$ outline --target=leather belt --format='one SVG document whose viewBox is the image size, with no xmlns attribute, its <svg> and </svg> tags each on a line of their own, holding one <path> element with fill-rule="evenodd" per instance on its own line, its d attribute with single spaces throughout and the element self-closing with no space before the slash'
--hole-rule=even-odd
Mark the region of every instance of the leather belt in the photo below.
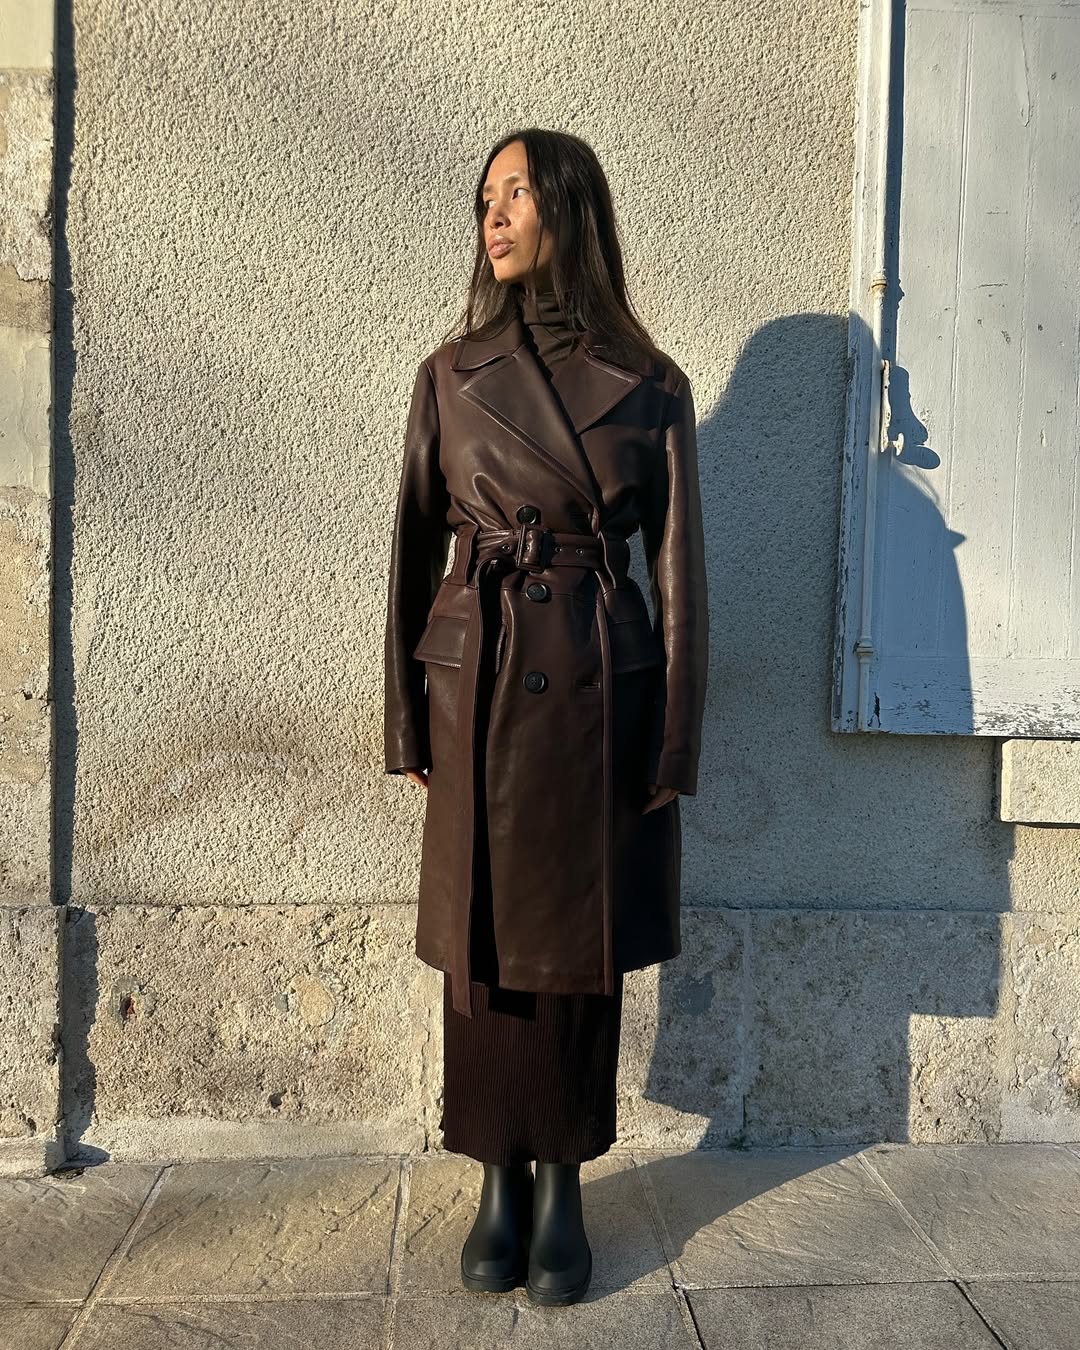
<svg viewBox="0 0 1080 1350">
<path fill-rule="evenodd" d="M 630 553 L 628 540 L 620 535 L 565 532 L 523 523 L 518 529 L 483 529 L 471 523 L 457 532 L 452 577 L 472 587 L 473 599 L 466 627 L 458 688 L 457 727 L 464 730 L 458 799 L 460 849 L 456 850 L 457 872 L 452 879 L 451 949 L 449 966 L 454 1010 L 472 1018 L 471 977 L 471 935 L 476 778 L 475 733 L 480 660 L 483 647 L 483 608 L 479 589 L 490 575 L 500 576 L 514 570 L 538 573 L 553 565 L 595 569 L 601 579 L 596 591 L 597 624 L 600 642 L 603 731 L 603 801 L 602 806 L 603 874 L 604 994 L 613 994 L 615 985 L 612 945 L 612 893 L 611 660 L 605 596 L 609 589 L 626 584 Z"/>
</svg>

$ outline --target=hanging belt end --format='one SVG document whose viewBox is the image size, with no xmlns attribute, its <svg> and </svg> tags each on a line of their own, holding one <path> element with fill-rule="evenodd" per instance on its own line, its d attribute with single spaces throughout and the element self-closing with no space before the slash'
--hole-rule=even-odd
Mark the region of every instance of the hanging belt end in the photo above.
<svg viewBox="0 0 1080 1350">
<path fill-rule="evenodd" d="M 453 1009 L 461 1015 L 471 1019 L 473 1015 L 471 992 L 471 985 L 468 979 L 456 977 L 452 972 L 451 977 Z"/>
</svg>

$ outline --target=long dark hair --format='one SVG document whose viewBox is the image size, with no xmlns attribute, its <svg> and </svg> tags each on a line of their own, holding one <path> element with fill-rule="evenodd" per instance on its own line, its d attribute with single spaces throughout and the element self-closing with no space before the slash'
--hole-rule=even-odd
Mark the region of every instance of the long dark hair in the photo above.
<svg viewBox="0 0 1080 1350">
<path fill-rule="evenodd" d="M 541 229 L 554 235 L 554 246 L 550 270 L 555 297 L 565 306 L 568 324 L 601 337 L 615 356 L 647 353 L 663 360 L 664 356 L 636 315 L 627 294 L 621 250 L 610 188 L 597 156 L 587 143 L 573 134 L 532 127 L 509 132 L 491 148 L 477 180 L 474 203 L 477 234 L 473 271 L 465 309 L 443 340 L 466 336 L 488 337 L 503 328 L 518 308 L 520 292 L 533 289 L 534 279 L 531 269 L 520 287 L 497 281 L 488 261 L 483 224 L 486 213 L 483 189 L 492 160 L 505 147 L 518 139 L 524 143 Z"/>
</svg>

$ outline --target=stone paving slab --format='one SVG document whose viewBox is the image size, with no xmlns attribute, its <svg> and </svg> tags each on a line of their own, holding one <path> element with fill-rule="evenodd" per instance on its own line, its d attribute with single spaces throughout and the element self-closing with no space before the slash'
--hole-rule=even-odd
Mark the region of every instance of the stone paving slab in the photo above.
<svg viewBox="0 0 1080 1350">
<path fill-rule="evenodd" d="M 160 1298 L 193 1295 L 236 1296 L 268 1294 L 279 1298 L 295 1294 L 386 1293 L 400 1169 L 400 1160 L 327 1159 L 317 1160 L 182 1164 L 170 1168 L 142 1223 L 136 1228 L 101 1292 L 108 1297 Z"/>
<path fill-rule="evenodd" d="M 967 1284 L 968 1291 L 981 1314 L 998 1333 L 1010 1350 L 1076 1350 L 1080 1343 L 1080 1282 L 1058 1281 L 975 1280 Z"/>
<path fill-rule="evenodd" d="M 0 1324 L 3 1328 L 3 1345 L 14 1350 L 58 1350 L 79 1310 L 79 1304 L 68 1307 L 60 1306 L 36 1306 L 0 1305 Z"/>
<path fill-rule="evenodd" d="M 606 1293 L 591 1287 L 582 1301 L 565 1309 L 532 1305 L 522 1288 L 502 1295 L 472 1294 L 413 1296 L 400 1299 L 396 1306 L 392 1345 L 398 1350 L 499 1350 L 508 1340 L 521 1350 L 661 1350 L 700 1350 L 691 1320 L 675 1292 Z"/>
<path fill-rule="evenodd" d="M 1000 1350 L 1000 1343 L 955 1285 L 947 1281 L 925 1284 L 776 1287 L 770 1288 L 690 1291 L 687 1296 L 705 1350 Z"/>
<path fill-rule="evenodd" d="M 777 1149 L 669 1154 L 636 1151 L 639 1176 L 656 1197 L 668 1258 L 685 1287 L 720 1287 L 809 1284 L 858 1284 L 947 1279 L 935 1255 L 849 1149 Z"/>
<path fill-rule="evenodd" d="M 386 1345 L 389 1299 L 383 1294 L 333 1299 L 251 1301 L 113 1304 L 99 1303 L 91 1313 L 77 1343 L 78 1350 L 234 1350 L 294 1350 L 301 1345 L 316 1350 L 381 1350 Z"/>
<path fill-rule="evenodd" d="M 0 1298 L 26 1302 L 61 1300 L 79 1302 L 87 1296 L 109 1258 L 127 1232 L 162 1169 L 160 1165 L 106 1163 L 91 1167 L 66 1169 L 41 1178 L 0 1179 Z"/>
<path fill-rule="evenodd" d="M 1072 1276 L 1080 1280 L 1080 1158 L 1056 1144 L 1003 1143 L 992 1145 L 877 1145 L 866 1151 L 866 1162 L 893 1193 L 938 1250 L 951 1273 L 965 1280 L 981 1276 L 1030 1275 L 1039 1278 Z"/>
</svg>

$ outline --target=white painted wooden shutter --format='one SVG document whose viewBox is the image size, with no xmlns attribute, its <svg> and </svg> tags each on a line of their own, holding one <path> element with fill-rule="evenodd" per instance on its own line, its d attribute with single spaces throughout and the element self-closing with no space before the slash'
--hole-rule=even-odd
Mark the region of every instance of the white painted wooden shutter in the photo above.
<svg viewBox="0 0 1080 1350">
<path fill-rule="evenodd" d="M 884 6 L 861 18 L 852 354 L 833 690 L 833 729 L 1008 736 L 1080 737 L 1080 6 L 1046 0 L 942 0 L 934 4 L 916 2 L 897 9 L 889 94 L 888 191 L 880 211 L 876 150 L 885 97 L 876 93 Z M 888 436 L 903 447 L 879 451 L 872 383 L 879 378 L 873 343 L 874 245 L 883 218 L 886 287 L 880 322 L 881 355 L 890 359 Z"/>
</svg>

